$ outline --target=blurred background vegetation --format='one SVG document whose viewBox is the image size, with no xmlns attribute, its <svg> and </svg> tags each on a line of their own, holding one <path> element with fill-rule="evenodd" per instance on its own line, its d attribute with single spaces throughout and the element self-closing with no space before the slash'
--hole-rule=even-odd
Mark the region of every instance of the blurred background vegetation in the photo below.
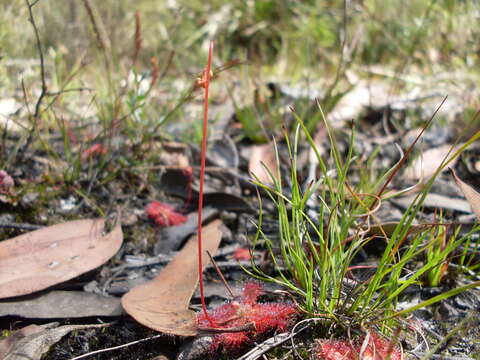
<svg viewBox="0 0 480 360">
<path fill-rule="evenodd" d="M 365 64 L 401 62 L 408 60 L 418 65 L 473 66 L 478 65 L 480 27 L 475 25 L 479 17 L 479 4 L 473 1 L 443 0 L 413 0 L 405 2 L 390 0 L 341 1 L 337 0 L 298 1 L 288 0 L 233 1 L 213 0 L 209 2 L 172 0 L 162 1 L 140 0 L 133 3 L 123 0 L 93 2 L 98 9 L 111 43 L 111 55 L 118 67 L 127 66 L 132 49 L 135 26 L 135 12 L 140 11 L 142 26 L 142 53 L 139 60 L 147 67 L 151 57 L 156 56 L 161 63 L 167 60 L 171 51 L 175 51 L 176 55 L 171 71 L 181 74 L 197 69 L 205 62 L 205 49 L 207 41 L 214 39 L 217 46 L 217 55 L 222 62 L 237 58 L 246 59 L 263 65 L 282 64 L 292 77 L 301 75 L 301 70 L 305 68 L 326 72 L 336 67 L 343 43 L 350 51 L 347 60 Z M 98 49 L 83 1 L 58 2 L 41 0 L 35 5 L 35 14 L 44 47 L 55 51 L 63 56 L 70 68 L 81 55 L 92 61 Z M 23 1 L 4 2 L 0 16 L 0 42 L 3 59 L 37 58 L 34 35 L 27 23 L 28 11 Z"/>
<path fill-rule="evenodd" d="M 221 74 L 212 91 L 212 103 L 233 100 L 235 107 L 255 102 L 259 96 L 258 84 L 273 82 L 312 86 L 332 98 L 349 90 L 351 78 L 373 77 L 391 78 L 398 88 L 409 82 L 403 76 L 414 74 L 420 78 L 440 73 L 453 74 L 459 82 L 477 78 L 480 52 L 479 28 L 480 6 L 476 1 L 446 0 L 413 0 L 407 1 L 385 0 L 259 0 L 165 1 L 139 0 L 134 3 L 125 0 L 105 1 L 64 1 L 38 0 L 32 8 L 44 52 L 48 90 L 52 93 L 68 89 L 73 90 L 48 99 L 44 105 L 55 103 L 42 111 L 43 126 L 57 125 L 61 113 L 62 121 L 87 120 L 99 121 L 107 129 L 122 123 L 124 131 L 132 137 L 157 131 L 162 123 L 192 118 L 192 110 L 184 105 L 194 98 L 189 90 L 205 64 L 208 42 L 214 39 L 216 48 L 214 66 L 219 67 L 237 60 L 240 64 Z M 39 63 L 34 31 L 28 21 L 27 1 L 4 1 L 0 14 L 0 97 L 12 97 L 34 104 L 40 90 Z M 199 125 L 181 132 L 198 139 Z M 248 126 L 239 114 L 245 131 L 256 131 L 255 126 Z"/>
</svg>

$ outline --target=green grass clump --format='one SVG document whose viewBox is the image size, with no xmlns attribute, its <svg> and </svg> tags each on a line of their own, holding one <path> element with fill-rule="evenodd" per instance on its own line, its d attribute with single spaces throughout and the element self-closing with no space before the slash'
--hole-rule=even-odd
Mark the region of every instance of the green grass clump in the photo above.
<svg viewBox="0 0 480 360">
<path fill-rule="evenodd" d="M 313 316 L 323 316 L 344 327 L 363 327 L 376 324 L 392 329 L 397 327 L 400 316 L 480 285 L 479 281 L 448 290 L 433 298 L 407 309 L 399 311 L 396 306 L 404 291 L 414 285 L 422 285 L 425 278 L 429 285 L 438 286 L 445 274 L 446 266 L 460 246 L 469 244 L 473 232 L 458 238 L 456 232 L 447 240 L 444 225 L 417 227 L 412 225 L 435 178 L 430 179 L 390 234 L 386 234 L 381 225 L 371 223 L 382 199 L 392 195 L 383 194 L 387 184 L 395 175 L 404 160 L 381 176 L 360 181 L 355 186 L 349 182 L 350 169 L 356 158 L 354 147 L 354 130 L 351 135 L 347 154 L 342 157 L 332 131 L 325 120 L 330 140 L 331 150 L 327 161 L 320 153 L 301 119 L 297 117 L 299 124 L 292 140 L 286 135 L 286 143 L 289 153 L 289 171 L 288 182 L 284 183 L 279 175 L 270 173 L 272 186 L 255 181 L 256 185 L 265 191 L 276 206 L 279 225 L 279 242 L 274 241 L 262 231 L 263 211 L 260 212 L 257 235 L 253 241 L 253 249 L 261 244 L 265 245 L 275 266 L 276 275 L 265 274 L 253 261 L 250 274 L 263 280 L 277 283 L 295 293 L 303 310 Z M 297 169 L 297 153 L 299 142 L 308 142 L 315 154 L 320 168 L 320 177 L 302 190 Z M 378 225 L 383 233 L 384 242 L 379 260 L 373 265 L 354 266 L 358 254 L 369 244 L 379 240 L 369 234 L 369 226 Z M 478 132 L 458 151 L 445 160 L 436 175 L 467 146 L 480 137 Z M 364 268 L 366 277 L 359 279 L 352 276 L 352 271 Z M 308 203 L 319 202 L 314 215 Z"/>
</svg>

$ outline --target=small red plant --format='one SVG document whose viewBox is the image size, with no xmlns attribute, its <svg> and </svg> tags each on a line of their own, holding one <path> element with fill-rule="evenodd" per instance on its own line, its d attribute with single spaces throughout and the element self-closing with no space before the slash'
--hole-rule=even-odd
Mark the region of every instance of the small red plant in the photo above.
<svg viewBox="0 0 480 360">
<path fill-rule="evenodd" d="M 148 217 L 154 221 L 158 225 L 164 227 L 179 225 L 184 223 L 187 219 L 187 217 L 175 211 L 175 208 L 165 203 L 157 201 L 153 201 L 148 204 L 145 210 Z"/>
<path fill-rule="evenodd" d="M 346 340 L 337 340 L 332 339 L 328 340 L 322 340 L 318 341 L 316 350 L 318 355 L 319 359 L 326 360 L 353 360 L 358 358 L 358 351 Z"/>
<path fill-rule="evenodd" d="M 320 360 L 384 360 L 388 359 L 393 360 L 402 360 L 403 357 L 401 349 L 383 338 L 375 332 L 371 331 L 368 338 L 364 337 L 362 341 L 336 340 L 330 339 L 318 340 L 316 350 L 317 355 Z M 366 345 L 363 342 L 368 341 Z"/>
<path fill-rule="evenodd" d="M 233 253 L 233 258 L 238 261 L 247 261 L 251 259 L 251 255 L 250 250 L 246 247 L 238 247 Z"/>
<path fill-rule="evenodd" d="M 98 157 L 99 156 L 104 155 L 108 152 L 107 151 L 106 147 L 101 144 L 97 143 L 84 150 L 81 154 L 80 157 L 82 162 L 84 162 L 94 157 Z"/>
<path fill-rule="evenodd" d="M 214 309 L 208 313 L 208 320 L 204 313 L 198 313 L 197 318 L 198 324 L 200 328 L 207 328 L 212 327 L 219 330 L 224 329 L 232 332 L 225 332 L 214 335 L 214 340 L 212 344 L 212 351 L 221 346 L 228 348 L 238 347 L 257 335 L 264 333 L 269 330 L 274 330 L 285 331 L 293 315 L 297 312 L 294 304 L 288 303 L 258 303 L 257 299 L 263 292 L 262 286 L 257 282 L 247 282 L 244 286 L 240 297 L 234 301 L 229 302 Z"/>
</svg>

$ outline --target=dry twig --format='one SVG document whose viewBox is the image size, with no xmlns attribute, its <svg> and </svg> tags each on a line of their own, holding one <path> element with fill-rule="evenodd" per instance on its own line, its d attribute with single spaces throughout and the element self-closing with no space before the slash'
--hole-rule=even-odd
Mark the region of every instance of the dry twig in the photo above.
<svg viewBox="0 0 480 360">
<path fill-rule="evenodd" d="M 31 3 L 29 0 L 25 0 L 28 9 L 29 15 L 29 21 L 33 28 L 35 36 L 36 42 L 40 63 L 41 91 L 36 103 L 34 112 L 32 116 L 33 122 L 31 129 L 30 129 L 28 137 L 25 143 L 21 149 L 19 149 L 17 156 L 17 160 L 22 157 L 30 145 L 33 139 L 33 135 L 38 121 L 41 110 L 41 105 L 44 98 L 47 94 L 48 89 L 46 81 L 46 77 L 44 56 L 39 33 L 33 14 L 33 7 L 41 0 L 37 0 Z"/>
<path fill-rule="evenodd" d="M 105 56 L 106 65 L 109 70 L 112 68 L 113 61 L 112 60 L 111 43 L 99 12 L 94 3 L 90 0 L 83 0 L 83 2 L 91 21 L 93 29 L 97 37 L 98 44 L 103 51 Z"/>
</svg>

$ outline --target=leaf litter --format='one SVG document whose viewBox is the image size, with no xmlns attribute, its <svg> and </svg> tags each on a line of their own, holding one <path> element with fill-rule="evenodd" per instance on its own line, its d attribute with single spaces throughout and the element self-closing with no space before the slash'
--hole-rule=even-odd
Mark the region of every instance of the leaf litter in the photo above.
<svg viewBox="0 0 480 360">
<path fill-rule="evenodd" d="M 51 319 L 70 318 L 76 318 L 100 316 L 110 317 L 122 315 L 124 312 L 120 303 L 120 299 L 112 296 L 106 296 L 99 294 L 82 291 L 70 291 L 54 290 L 43 293 L 19 297 L 0 301 L 0 316 L 16 316 L 26 318 Z"/>
<path fill-rule="evenodd" d="M 197 257 L 197 236 L 193 236 L 175 257 L 160 273 L 155 279 L 148 283 L 134 288 L 122 297 L 122 305 L 126 312 L 142 324 L 152 329 L 169 334 L 185 336 L 195 336 L 198 332 L 195 312 L 188 309 L 189 304 L 198 282 L 197 268 L 198 264 Z M 204 251 L 214 254 L 220 243 L 222 236 L 220 220 L 216 220 L 203 228 Z M 202 264 L 204 268 L 208 263 L 208 257 L 204 256 Z"/>
<path fill-rule="evenodd" d="M 0 280 L 0 299 L 29 294 L 69 280 L 98 267 L 115 255 L 122 245 L 123 237 L 121 226 L 118 222 L 111 232 L 104 236 L 104 219 L 94 219 L 92 220 L 78 220 L 51 226 L 21 235 L 11 239 L 0 242 L 0 272 L 2 276 Z"/>
<path fill-rule="evenodd" d="M 166 254 L 172 251 L 177 251 L 188 236 L 194 234 L 198 225 L 197 211 L 188 215 L 184 223 L 174 226 L 168 226 L 159 229 L 156 236 L 156 241 L 154 245 L 154 255 L 162 254 Z M 204 215 L 203 222 L 208 222 L 218 215 L 218 209 L 207 207 L 203 209 Z"/>
<path fill-rule="evenodd" d="M 188 198 L 187 191 L 188 193 L 188 184 L 191 183 L 191 178 L 188 177 L 190 176 L 184 175 L 183 179 L 182 178 L 179 182 L 179 178 L 173 177 L 173 182 L 176 186 L 177 185 L 182 182 L 185 182 L 185 186 L 181 189 L 180 194 L 181 197 Z M 353 117 L 357 116 L 359 111 L 357 108 L 352 111 L 344 113 L 342 123 L 339 123 L 342 121 L 337 121 L 336 125 L 338 125 L 338 129 L 339 128 L 344 126 L 343 121 L 344 120 L 350 120 L 351 117 Z M 174 159 L 170 165 L 175 166 L 176 166 L 180 163 L 182 166 L 188 163 L 187 159 L 184 155 L 184 153 L 182 153 L 182 157 L 179 159 Z M 465 205 L 465 203 L 462 203 L 462 207 L 460 210 L 458 206 L 457 207 L 452 209 L 454 211 L 467 211 Z M 130 247 L 129 251 L 135 253 L 133 254 L 138 254 L 139 258 L 144 255 L 137 249 L 132 250 Z M 437 200 L 437 206 L 438 204 L 442 205 L 442 202 L 447 202 L 445 198 L 439 200 L 438 202 Z M 417 172 L 417 177 L 427 177 L 424 172 L 422 175 L 420 172 Z M 177 226 L 170 227 L 166 226 L 163 230 L 168 230 L 177 228 Z M 137 241 L 137 237 L 143 237 L 143 235 L 139 236 L 133 236 L 132 235 L 133 241 Z M 231 227 L 236 227 L 237 223 L 236 225 L 233 221 L 232 223 L 228 225 Z M 355 98 L 353 99 L 355 99 L 354 103 L 358 103 L 358 93 Z M 241 165 L 242 169 L 243 170 L 248 167 L 245 164 Z M 381 95 L 385 95 L 388 91 L 382 90 Z M 381 98 L 383 102 L 383 96 L 381 97 L 377 97 L 377 98 L 374 96 L 370 98 L 376 99 Z M 179 310 L 180 317 L 181 317 L 181 313 L 186 307 Z M 240 229 L 236 228 L 234 229 L 238 231 L 239 232 L 243 231 L 241 227 Z M 380 139 L 380 140 L 389 142 L 391 140 L 387 139 Z M 92 156 L 90 160 L 94 161 L 96 156 Z M 220 206 L 222 201 L 218 201 L 217 205 L 215 206 Z M 241 297 L 236 301 L 242 303 L 243 299 L 242 301 Z M 364 107 L 368 104 L 362 102 L 362 107 Z M 187 318 L 192 314 L 188 313 L 187 313 L 185 317 Z M 239 207 L 239 212 L 243 212 L 245 211 Z M 312 176 L 315 177 L 315 171 L 312 171 Z M 367 344 L 366 347 L 367 349 L 369 345 L 369 342 L 364 343 Z M 345 96 L 345 100 L 352 100 L 346 97 Z M 365 138 L 368 140 L 369 139 L 368 134 Z M 371 95 L 371 91 L 369 90 L 368 91 L 369 95 Z M 229 204 L 224 208 L 227 210 L 229 209 L 227 208 Z M 123 260 L 127 257 L 123 257 L 121 261 L 125 261 Z M 372 105 L 370 100 L 368 105 Z M 428 214 L 429 210 L 428 210 L 424 213 Z M 225 304 L 221 306 L 225 306 L 228 310 L 228 308 Z M 391 159 L 389 159 L 382 159 L 387 161 Z M 432 207 L 437 207 L 436 205 L 432 205 Z M 210 310 L 215 313 L 215 308 L 214 310 Z M 359 94 L 363 96 L 361 91 Z M 372 104 L 377 106 L 380 104 Z M 371 140 L 374 136 L 370 136 Z M 368 84 L 369 89 L 371 84 Z M 344 106 L 344 103 L 340 105 Z M 384 106 L 384 103 L 380 105 Z M 333 115 L 336 112 L 332 112 Z M 403 181 L 403 178 L 399 180 Z M 226 203 L 228 201 L 224 199 Z M 135 224 L 132 224 L 132 228 Z M 183 225 L 179 225 L 178 227 L 182 226 Z M 315 170 L 313 167 L 311 169 Z M 230 307 L 234 305 L 229 305 Z M 231 304 L 232 302 L 231 303 L 227 303 L 227 304 Z M 364 90 L 363 94 L 365 94 Z M 135 235 L 139 234 L 135 233 Z M 182 171 L 183 173 L 183 170 L 179 170 Z M 179 186 L 182 187 L 183 185 Z M 195 273 L 194 270 L 193 273 Z M 334 109 L 337 110 L 339 109 Z M 122 256 L 124 255 L 123 253 Z M 348 101 L 347 102 L 348 105 Z"/>
<path fill-rule="evenodd" d="M 455 181 L 465 196 L 468 202 L 476 216 L 477 220 L 480 220 L 480 193 L 475 190 L 474 188 L 463 181 L 457 176 L 456 172 L 452 168 L 452 173 Z"/>
<path fill-rule="evenodd" d="M 3 360 L 20 360 L 24 359 L 35 360 L 40 360 L 43 354 L 47 352 L 53 344 L 57 343 L 60 339 L 72 331 L 91 328 L 103 328 L 110 325 L 108 324 L 76 325 L 69 325 L 59 326 L 55 323 L 54 323 L 40 327 L 30 328 L 25 336 L 18 336 L 12 335 L 14 338 L 9 345 L 8 351 Z"/>
<path fill-rule="evenodd" d="M 249 162 L 248 166 L 249 170 L 249 173 L 253 174 L 256 179 L 260 182 L 266 184 L 272 184 L 272 179 L 270 174 L 275 177 L 278 177 L 279 171 L 276 158 L 274 145 L 271 141 L 270 143 L 261 145 L 255 145 L 251 146 L 251 153 Z"/>
<path fill-rule="evenodd" d="M 237 317 L 236 321 L 241 321 L 238 326 L 234 326 L 233 316 L 227 323 L 229 323 L 230 327 L 237 327 L 237 328 L 237 332 L 233 333 L 235 335 L 229 335 L 232 334 L 227 332 L 221 333 L 222 326 L 218 329 L 220 333 L 214 333 L 210 334 L 212 340 L 208 344 L 205 350 L 212 351 L 213 348 L 224 347 L 228 348 L 232 346 L 232 344 L 238 344 L 242 343 L 238 339 L 244 340 L 251 344 L 255 339 L 255 330 L 249 330 L 252 322 L 248 321 L 248 318 Z M 179 321 L 182 325 L 184 324 L 191 323 L 192 319 L 192 312 L 188 308 L 188 304 L 184 306 L 166 314 L 161 311 L 157 313 L 154 309 L 150 315 L 154 314 L 153 317 L 158 316 L 161 325 L 167 332 L 172 330 L 176 325 Z M 221 314 L 235 314 L 237 304 L 243 305 L 238 308 L 245 310 L 242 306 L 244 306 L 244 301 L 241 296 L 232 301 L 222 304 L 217 307 L 213 307 L 209 312 L 211 314 L 220 318 L 224 315 Z M 230 204 L 228 202 L 228 197 L 224 197 L 219 199 L 216 203 L 221 209 L 222 202 L 227 202 L 225 209 L 229 209 Z M 173 226 L 166 226 L 159 231 L 172 231 L 183 226 L 183 225 Z M 184 335 L 194 328 L 187 326 L 187 331 L 182 332 L 180 328 L 181 335 Z M 241 208 L 241 203 L 238 207 L 240 213 L 247 212 L 246 210 Z M 243 334 L 238 328 L 244 326 L 245 326 L 247 330 L 243 331 Z M 465 201 L 462 205 L 462 211 L 468 211 L 465 206 Z M 220 341 L 217 339 L 222 337 L 231 339 L 229 340 Z M 442 202 L 446 203 L 444 198 L 440 203 L 436 203 L 442 205 Z M 185 184 L 188 184 L 188 178 L 185 178 Z M 258 305 L 268 303 L 257 302 Z M 204 351 L 200 357 L 206 356 Z M 195 217 L 195 214 L 190 214 L 189 216 Z M 195 274 L 195 270 L 189 273 L 191 274 Z M 283 330 L 283 327 L 280 327 L 279 330 Z M 185 239 L 185 234 L 181 236 Z M 192 233 L 192 230 L 190 229 L 189 233 Z M 198 333 L 198 327 L 195 331 Z M 237 198 L 242 199 L 241 196 Z M 457 211 L 459 209 L 453 209 Z M 236 308 L 233 311 L 232 308 Z M 195 317 L 193 319 L 197 321 Z M 182 323 L 183 320 L 186 323 Z M 232 336 L 234 340 L 231 340 Z M 135 319 L 137 318 L 132 315 Z M 253 304 L 248 305 L 252 306 Z M 206 235 L 203 237 L 207 237 Z M 193 331 L 190 333 L 194 333 Z M 435 207 L 434 205 L 431 206 Z M 219 314 L 221 315 L 214 315 Z M 209 332 L 205 331 L 207 333 Z"/>
</svg>

